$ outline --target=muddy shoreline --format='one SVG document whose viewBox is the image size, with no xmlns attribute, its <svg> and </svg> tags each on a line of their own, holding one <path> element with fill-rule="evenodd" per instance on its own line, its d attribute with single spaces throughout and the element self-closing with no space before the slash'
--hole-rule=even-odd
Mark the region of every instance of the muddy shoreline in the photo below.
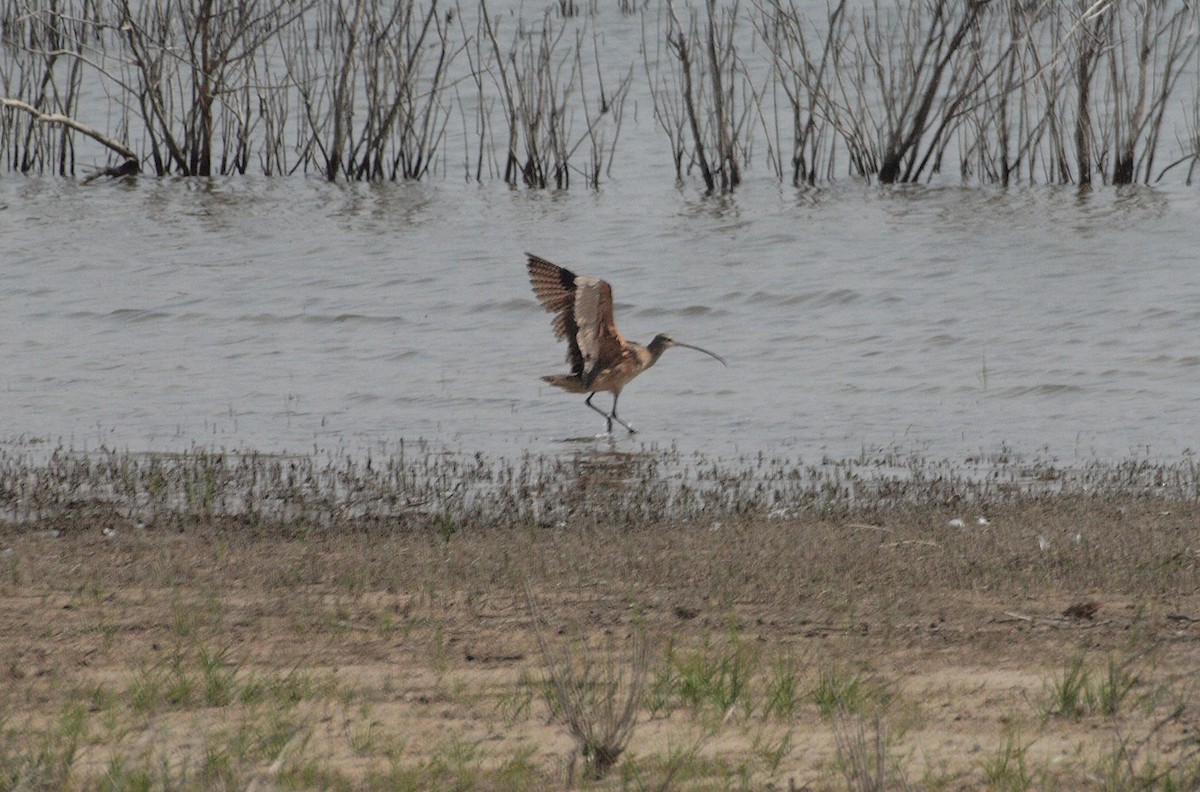
<svg viewBox="0 0 1200 792">
<path fill-rule="evenodd" d="M 893 498 L 851 509 L 778 502 L 751 509 L 742 495 L 681 516 L 650 502 L 655 482 L 575 462 L 578 522 L 547 514 L 473 522 L 467 509 L 307 520 L 299 505 L 283 519 L 218 514 L 221 475 L 207 510 L 158 510 L 149 521 L 116 506 L 108 486 L 122 466 L 94 466 L 56 511 L 0 529 L 0 672 L 5 675 L 0 769 L 21 788 L 461 789 L 632 788 L 713 789 L 861 788 L 875 776 L 921 789 L 1072 788 L 1104 782 L 1115 788 L 1188 788 L 1200 778 L 1200 701 L 1192 679 L 1200 661 L 1200 503 L 1141 485 L 981 499 Z M 592 778 L 551 691 L 553 665 L 609 669 L 628 680 L 640 641 L 648 647 L 631 743 L 604 779 Z M 488 474 L 492 491 L 546 492 L 563 468 L 547 467 L 545 476 Z M 535 638 L 525 586 L 533 593 L 553 655 L 548 657 Z M 738 479 L 711 468 L 696 474 L 746 492 Z M 413 496 L 397 484 L 394 504 Z"/>
</svg>

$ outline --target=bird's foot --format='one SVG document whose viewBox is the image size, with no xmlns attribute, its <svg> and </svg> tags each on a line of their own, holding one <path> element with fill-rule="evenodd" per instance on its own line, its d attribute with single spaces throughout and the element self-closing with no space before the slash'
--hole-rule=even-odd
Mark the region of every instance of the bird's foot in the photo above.
<svg viewBox="0 0 1200 792">
<path fill-rule="evenodd" d="M 637 430 L 614 414 L 610 416 L 609 427 L 608 426 L 610 433 L 612 429 L 612 422 L 614 421 L 626 429 L 629 434 L 636 434 Z"/>
</svg>

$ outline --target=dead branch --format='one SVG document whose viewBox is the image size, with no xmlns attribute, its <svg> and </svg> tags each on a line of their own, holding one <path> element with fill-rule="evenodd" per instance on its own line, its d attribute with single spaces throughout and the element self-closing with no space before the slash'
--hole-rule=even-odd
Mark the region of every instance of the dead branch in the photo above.
<svg viewBox="0 0 1200 792">
<path fill-rule="evenodd" d="M 51 125 L 61 125 L 74 130 L 94 139 L 102 145 L 129 160 L 138 160 L 137 154 L 124 144 L 75 119 L 60 113 L 44 113 L 26 102 L 10 98 L 0 97 L 0 105 L 27 113 L 40 123 Z"/>
</svg>

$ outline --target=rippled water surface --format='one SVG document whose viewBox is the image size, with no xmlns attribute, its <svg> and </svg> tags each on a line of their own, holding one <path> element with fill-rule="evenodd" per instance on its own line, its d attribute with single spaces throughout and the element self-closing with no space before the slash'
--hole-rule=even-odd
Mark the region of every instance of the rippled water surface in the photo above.
<svg viewBox="0 0 1200 792">
<path fill-rule="evenodd" d="M 529 289 L 522 255 L 527 250 L 613 283 L 620 329 L 642 343 L 662 330 L 729 359 L 729 369 L 686 349 L 673 350 L 624 392 L 620 414 L 642 431 L 615 441 L 632 449 L 651 444 L 725 456 L 763 451 L 810 459 L 888 447 L 956 460 L 1003 447 L 1067 458 L 1177 457 L 1195 444 L 1200 356 L 1195 330 L 1200 314 L 1198 201 L 1192 189 L 1101 191 L 1089 196 L 1047 188 L 1013 191 L 929 187 L 887 190 L 850 184 L 819 191 L 782 190 L 773 182 L 750 182 L 731 199 L 704 199 L 690 188 L 623 179 L 594 192 L 540 193 L 443 181 L 428 185 L 341 186 L 309 179 L 154 180 L 80 186 L 58 179 L 0 178 L 0 405 L 5 437 L 137 450 L 176 450 L 194 445 L 301 452 L 315 447 L 356 452 L 423 438 L 436 446 L 501 455 L 569 450 L 604 426 L 578 397 L 544 386 L 538 376 L 564 370 L 563 350 Z"/>
</svg>

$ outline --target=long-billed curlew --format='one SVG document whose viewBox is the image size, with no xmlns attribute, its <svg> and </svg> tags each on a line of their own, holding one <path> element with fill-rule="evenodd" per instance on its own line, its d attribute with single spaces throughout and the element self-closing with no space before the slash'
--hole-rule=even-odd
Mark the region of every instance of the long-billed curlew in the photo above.
<svg viewBox="0 0 1200 792">
<path fill-rule="evenodd" d="M 589 393 L 584 404 L 605 416 L 609 434 L 615 420 L 631 433 L 637 431 L 617 416 L 617 402 L 622 389 L 635 377 L 656 363 L 665 350 L 673 346 L 685 347 L 702 352 L 727 365 L 723 358 L 705 349 L 677 341 L 667 334 L 658 334 L 647 347 L 625 339 L 615 325 L 611 285 L 607 281 L 588 276 L 581 276 L 527 252 L 529 274 L 534 293 L 545 309 L 555 315 L 552 325 L 557 338 L 568 340 L 567 362 L 571 364 L 571 373 L 542 377 L 546 382 L 573 393 Z M 602 390 L 613 393 L 612 411 L 607 413 L 591 403 L 594 395 Z"/>
</svg>

